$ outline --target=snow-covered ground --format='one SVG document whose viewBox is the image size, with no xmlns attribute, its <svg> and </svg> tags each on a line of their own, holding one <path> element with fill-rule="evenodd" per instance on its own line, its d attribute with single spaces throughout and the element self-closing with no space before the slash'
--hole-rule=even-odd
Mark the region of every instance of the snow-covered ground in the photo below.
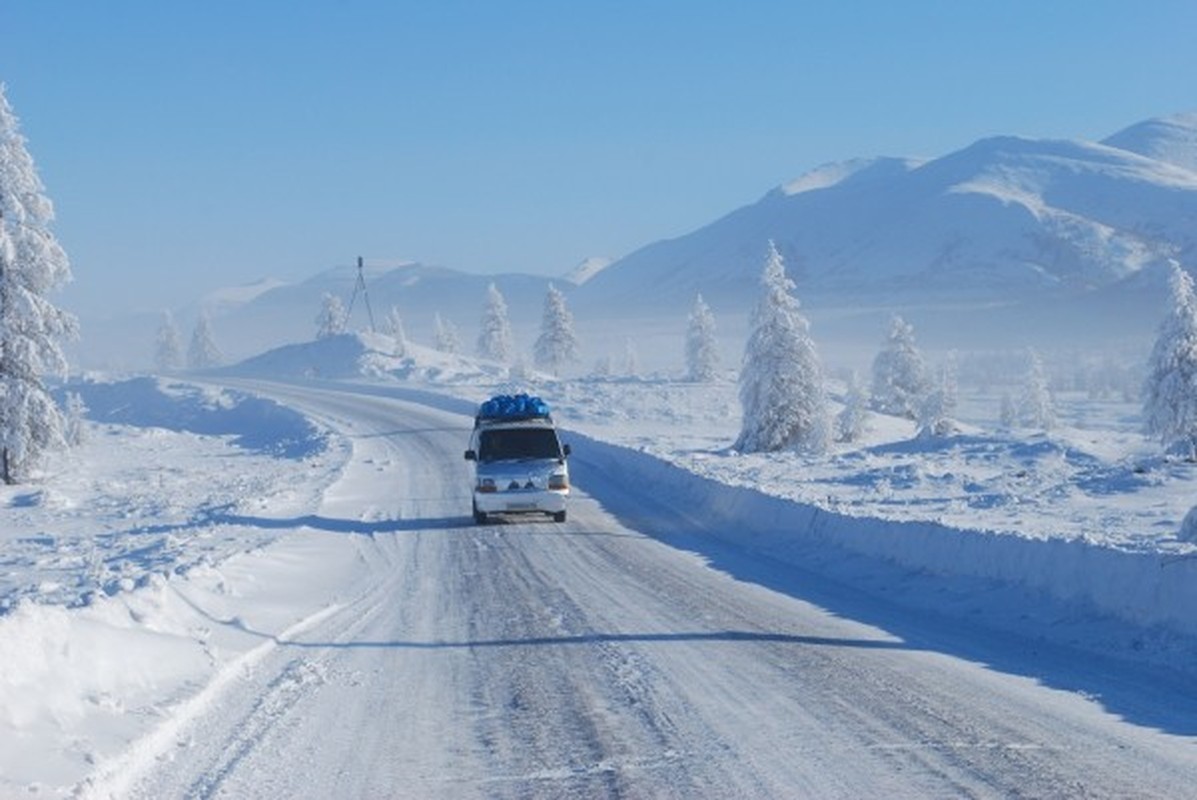
<svg viewBox="0 0 1197 800">
<path fill-rule="evenodd" d="M 367 392 L 398 392 L 463 414 L 489 393 L 526 387 L 551 401 L 559 423 L 607 478 L 659 485 L 663 501 L 708 519 L 707 532 L 735 545 L 783 560 L 809 556 L 811 544 L 896 564 L 906 577 L 895 599 L 1027 626 L 1029 633 L 1190 669 L 1197 623 L 1197 545 L 1178 538 L 1181 521 L 1197 497 L 1197 467 L 1167 460 L 1140 433 L 1135 404 L 1073 396 L 1057 398 L 1063 423 L 1050 433 L 996 430 L 997 398 L 963 391 L 959 435 L 919 441 L 908 421 L 874 416 L 865 439 L 818 459 L 791 453 L 745 456 L 729 451 L 740 423 L 735 383 L 692 384 L 661 378 L 505 381 L 494 368 L 418 350 L 415 359 L 393 359 L 381 339 L 345 337 L 274 353 L 228 374 L 194 379 L 93 379 L 73 384 L 90 409 L 86 442 L 49 460 L 38 481 L 0 491 L 0 796 L 119 792 L 121 769 L 169 755 L 186 720 L 279 641 L 337 607 L 338 589 L 361 568 L 318 536 L 293 531 L 326 528 L 330 486 L 378 487 L 390 464 L 371 455 L 371 439 L 332 433 L 326 421 L 234 388 L 211 388 L 250 375 L 299 381 L 350 380 Z M 1032 620 L 1034 602 L 1053 609 L 1046 620 Z M 835 576 L 837 559 L 830 556 L 818 568 Z M 342 481 L 348 468 L 364 472 L 361 481 Z"/>
<path fill-rule="evenodd" d="M 1182 518 L 1197 499 L 1197 465 L 1163 458 L 1158 444 L 1142 436 L 1138 404 L 1114 399 L 1096 400 L 1079 393 L 1056 397 L 1063 420 L 1049 432 L 1027 429 L 999 430 L 997 397 L 969 394 L 961 398 L 960 433 L 940 438 L 918 439 L 913 421 L 873 414 L 866 435 L 858 442 L 834 445 L 831 454 L 813 458 L 790 452 L 743 455 L 729 451 L 739 429 L 737 386 L 731 382 L 703 385 L 637 379 L 612 383 L 589 381 L 553 387 L 563 419 L 598 438 L 642 450 L 725 484 L 748 487 L 851 516 L 918 522 L 931 521 L 967 530 L 989 531 L 1037 539 L 1079 540 L 1120 550 L 1197 555 L 1197 546 L 1177 539 Z"/>
</svg>

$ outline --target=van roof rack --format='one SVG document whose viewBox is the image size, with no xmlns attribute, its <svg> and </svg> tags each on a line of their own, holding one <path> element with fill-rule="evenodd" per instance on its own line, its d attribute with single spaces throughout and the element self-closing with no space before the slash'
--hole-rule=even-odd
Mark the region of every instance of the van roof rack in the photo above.
<svg viewBox="0 0 1197 800">
<path fill-rule="evenodd" d="M 486 422 L 505 422 L 541 419 L 551 421 L 550 406 L 539 397 L 522 393 L 513 395 L 495 395 L 480 405 L 475 417 L 475 427 Z"/>
</svg>

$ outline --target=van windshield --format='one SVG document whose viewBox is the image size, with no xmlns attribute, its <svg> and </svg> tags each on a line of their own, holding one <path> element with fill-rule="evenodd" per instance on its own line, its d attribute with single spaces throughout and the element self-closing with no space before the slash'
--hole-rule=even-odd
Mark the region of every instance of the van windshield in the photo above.
<svg viewBox="0 0 1197 800">
<path fill-rule="evenodd" d="M 481 432 L 478 457 L 483 462 L 529 459 L 560 459 L 562 456 L 558 440 L 553 430 L 548 428 L 486 430 Z"/>
</svg>

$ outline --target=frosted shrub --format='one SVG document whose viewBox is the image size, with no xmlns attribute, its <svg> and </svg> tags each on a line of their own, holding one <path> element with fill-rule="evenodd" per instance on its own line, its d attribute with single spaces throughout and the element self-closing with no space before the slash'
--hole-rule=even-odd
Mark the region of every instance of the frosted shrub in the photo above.
<svg viewBox="0 0 1197 800">
<path fill-rule="evenodd" d="M 516 354 L 513 362 L 509 368 L 508 373 L 509 380 L 517 383 L 524 384 L 531 382 L 532 378 L 532 372 L 526 360 L 522 355 Z"/>
<path fill-rule="evenodd" d="M 844 401 L 844 407 L 836 417 L 834 425 L 836 441 L 843 443 L 851 443 L 860 440 L 867 431 L 869 415 L 867 397 L 857 374 L 853 372 L 849 379 Z"/>
<path fill-rule="evenodd" d="M 625 340 L 625 344 L 623 360 L 623 376 L 633 378 L 639 377 L 641 369 L 638 352 L 632 339 L 628 336 Z"/>
<path fill-rule="evenodd" d="M 397 306 L 392 306 L 386 318 L 386 332 L 394 339 L 394 344 L 393 355 L 400 358 L 405 356 L 407 348 L 406 343 L 406 335 L 401 313 Z"/>
<path fill-rule="evenodd" d="M 321 308 L 316 320 L 317 326 L 317 339 L 324 339 L 344 333 L 348 322 L 347 312 L 340 297 L 329 293 L 323 293 Z"/>
<path fill-rule="evenodd" d="M 73 447 L 80 446 L 86 442 L 86 422 L 85 418 L 88 410 L 81 395 L 75 392 L 67 392 L 65 396 L 65 425 L 64 434 L 67 444 Z"/>
<path fill-rule="evenodd" d="M 953 417 L 956 409 L 957 393 L 954 367 L 950 363 L 941 370 L 938 382 L 921 400 L 918 407 L 917 426 L 917 434 L 918 438 L 942 437 L 951 435 L 958 430 Z"/>
<path fill-rule="evenodd" d="M 1002 429 L 1008 430 L 1014 427 L 1017 421 L 1017 413 L 1013 399 L 1008 392 L 1004 392 L 1001 396 L 999 410 L 999 424 Z"/>
</svg>

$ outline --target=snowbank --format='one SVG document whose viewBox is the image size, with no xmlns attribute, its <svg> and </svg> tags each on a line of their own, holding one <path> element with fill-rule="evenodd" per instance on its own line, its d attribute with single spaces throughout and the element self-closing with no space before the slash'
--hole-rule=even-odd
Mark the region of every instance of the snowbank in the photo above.
<svg viewBox="0 0 1197 800">
<path fill-rule="evenodd" d="M 107 423 L 194 433 L 209 436 L 232 436 L 235 446 L 284 458 L 302 458 L 320 453 L 327 445 L 326 434 L 300 413 L 272 401 L 244 393 L 151 377 L 143 377 L 120 381 L 86 380 L 72 383 L 66 389 L 82 396 L 90 419 Z"/>
<path fill-rule="evenodd" d="M 1012 534 L 963 529 L 929 521 L 909 521 L 853 516 L 703 477 L 655 456 L 576 433 L 571 433 L 577 482 L 585 487 L 592 478 L 598 486 L 598 499 L 613 504 L 613 510 L 642 519 L 646 512 L 620 501 L 619 494 L 641 497 L 645 486 L 693 519 L 702 520 L 701 529 L 726 542 L 784 561 L 802 564 L 813 548 L 833 547 L 939 575 L 1005 581 L 1065 602 L 1085 604 L 1102 613 L 1143 627 L 1161 626 L 1186 635 L 1197 635 L 1197 556 L 1125 551 L 1080 540 L 1031 538 Z"/>
<path fill-rule="evenodd" d="M 394 338 L 383 334 L 358 332 L 331 336 L 313 341 L 279 347 L 235 365 L 217 370 L 213 374 L 252 378 L 270 378 L 290 380 L 347 380 L 373 378 L 426 381 L 444 384 L 467 382 L 492 381 L 506 372 L 503 367 L 450 353 L 444 353 L 409 342 L 396 342 Z"/>
</svg>

